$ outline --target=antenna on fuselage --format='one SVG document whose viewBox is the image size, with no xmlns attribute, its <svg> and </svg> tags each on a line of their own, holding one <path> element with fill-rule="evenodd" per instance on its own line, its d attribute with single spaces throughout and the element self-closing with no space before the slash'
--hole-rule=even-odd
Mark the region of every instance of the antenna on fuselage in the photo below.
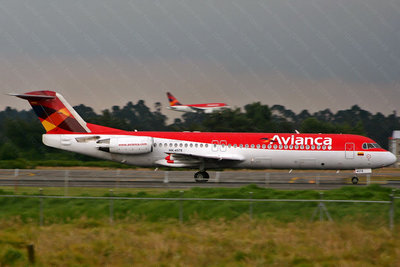
<svg viewBox="0 0 400 267">
<path fill-rule="evenodd" d="M 295 130 L 296 135 L 297 134 L 301 134 L 300 133 L 298 130 Z"/>
</svg>

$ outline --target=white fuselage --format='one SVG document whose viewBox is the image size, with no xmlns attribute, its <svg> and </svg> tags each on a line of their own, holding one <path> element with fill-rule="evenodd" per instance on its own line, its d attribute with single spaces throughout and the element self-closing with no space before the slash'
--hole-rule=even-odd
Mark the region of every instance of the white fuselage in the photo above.
<svg viewBox="0 0 400 267">
<path fill-rule="evenodd" d="M 228 108 L 226 106 L 218 107 L 198 107 L 194 108 L 190 106 L 184 105 L 177 105 L 175 106 L 170 106 L 166 108 L 168 109 L 181 112 L 197 112 L 201 111 L 205 113 L 211 113 L 215 111 L 220 111 Z"/>
<path fill-rule="evenodd" d="M 321 150 L 316 151 L 300 150 L 269 149 L 233 147 L 233 146 L 222 144 L 213 145 L 204 143 L 152 137 L 152 147 L 151 152 L 139 154 L 124 154 L 112 153 L 99 150 L 99 146 L 95 140 L 88 140 L 84 142 L 78 142 L 76 138 L 84 137 L 88 135 L 74 134 L 59 135 L 57 134 L 43 134 L 43 142 L 45 145 L 94 157 L 133 165 L 147 167 L 156 166 L 189 167 L 197 168 L 201 163 L 206 168 L 262 168 L 313 169 L 350 169 L 377 168 L 385 166 L 392 163 L 394 155 L 389 152 L 368 152 L 364 157 L 357 157 L 356 151 L 343 151 Z M 169 161 L 165 157 L 169 155 L 179 154 L 180 153 L 199 155 L 203 155 L 208 158 L 211 157 L 215 158 L 234 157 L 240 158 L 242 160 L 210 160 L 192 157 L 188 158 L 176 156 Z M 97 139 L 118 138 L 124 138 L 124 135 L 107 135 L 102 134 L 96 135 Z"/>
</svg>

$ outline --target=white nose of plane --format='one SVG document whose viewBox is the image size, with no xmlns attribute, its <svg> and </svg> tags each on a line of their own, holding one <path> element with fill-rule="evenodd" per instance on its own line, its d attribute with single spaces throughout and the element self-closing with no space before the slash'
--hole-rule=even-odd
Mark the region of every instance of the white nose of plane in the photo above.
<svg viewBox="0 0 400 267">
<path fill-rule="evenodd" d="M 396 156 L 392 153 L 391 152 L 387 152 L 385 158 L 385 166 L 388 166 L 394 164 L 397 160 Z"/>
</svg>

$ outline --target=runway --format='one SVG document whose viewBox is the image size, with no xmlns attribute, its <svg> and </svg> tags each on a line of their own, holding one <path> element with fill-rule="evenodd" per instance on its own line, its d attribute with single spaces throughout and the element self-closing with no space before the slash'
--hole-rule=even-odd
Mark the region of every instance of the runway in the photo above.
<svg viewBox="0 0 400 267">
<path fill-rule="evenodd" d="M 64 187 L 67 186 L 71 187 L 136 188 L 180 188 L 203 187 L 239 187 L 250 184 L 255 184 L 259 186 L 280 189 L 322 189 L 326 190 L 346 186 L 364 186 L 367 184 L 380 184 L 392 187 L 400 187 L 400 172 L 396 171 L 390 172 L 382 171 L 374 173 L 369 177 L 359 175 L 360 181 L 358 185 L 352 185 L 349 179 L 353 176 L 352 172 L 319 171 L 294 171 L 290 172 L 289 170 L 273 171 L 266 170 L 262 171 L 209 171 L 210 177 L 208 183 L 196 183 L 193 177 L 194 171 L 184 171 L 120 170 L 99 170 L 95 169 L 81 170 L 39 170 L 35 169 L 25 170 L 3 170 L 0 170 L 0 186 Z"/>
</svg>

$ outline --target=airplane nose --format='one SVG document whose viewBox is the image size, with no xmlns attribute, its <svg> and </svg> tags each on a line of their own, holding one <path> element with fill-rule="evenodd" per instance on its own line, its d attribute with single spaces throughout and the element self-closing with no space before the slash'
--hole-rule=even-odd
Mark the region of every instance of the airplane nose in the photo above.
<svg viewBox="0 0 400 267">
<path fill-rule="evenodd" d="M 385 166 L 388 166 L 394 164 L 397 160 L 396 156 L 393 153 L 389 152 L 387 154 L 386 161 L 387 165 Z"/>
</svg>

